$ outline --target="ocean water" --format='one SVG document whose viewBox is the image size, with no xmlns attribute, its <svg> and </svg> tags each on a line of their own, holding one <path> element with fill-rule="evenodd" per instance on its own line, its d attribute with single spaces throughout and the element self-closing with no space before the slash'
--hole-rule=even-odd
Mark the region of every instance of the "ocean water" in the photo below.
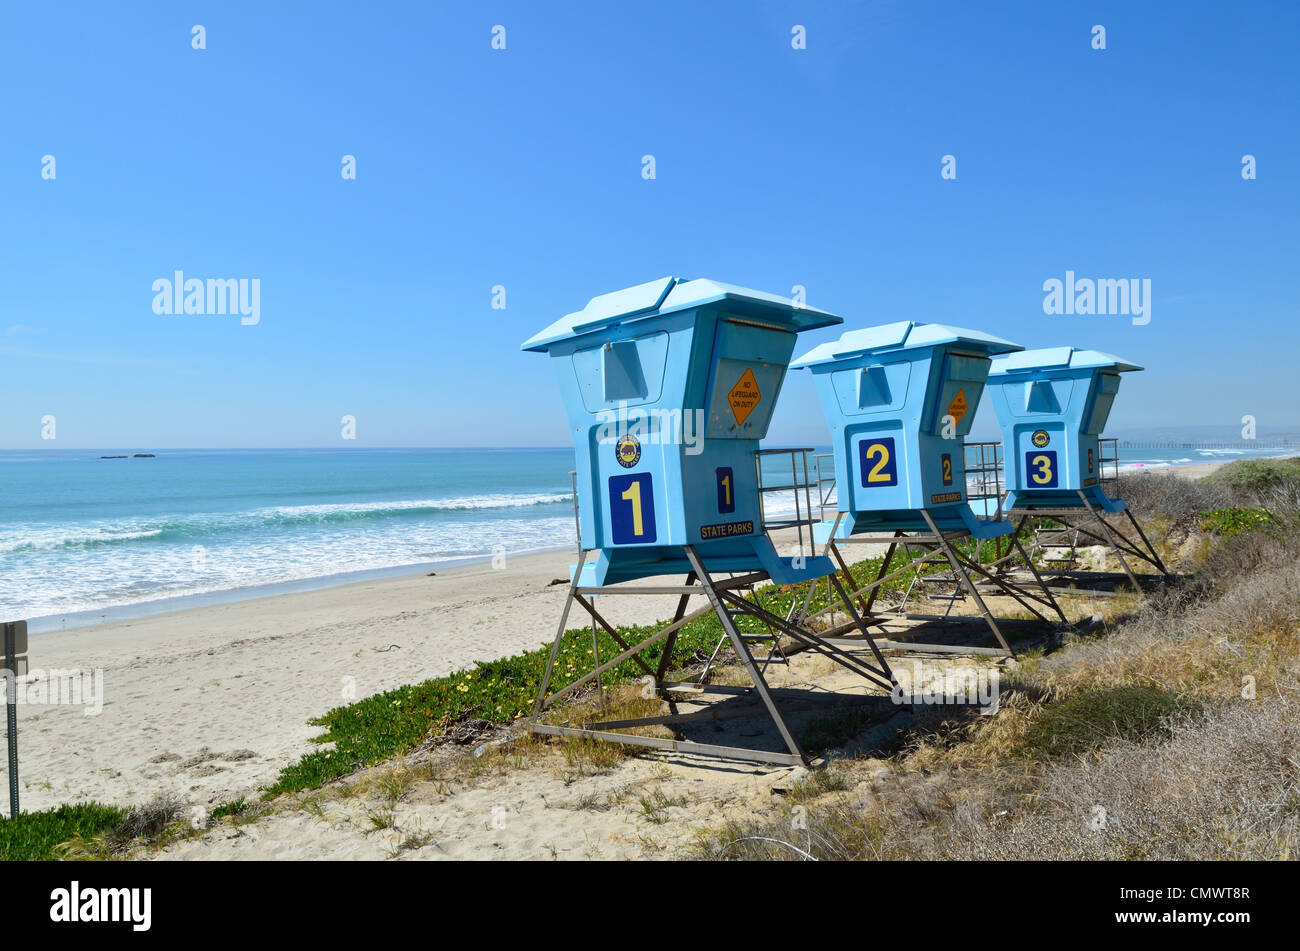
<svg viewBox="0 0 1300 951">
<path fill-rule="evenodd" d="M 1180 449 L 1176 448 L 1137 448 L 1121 447 L 1118 452 L 1121 472 L 1141 469 L 1155 469 L 1186 465 L 1196 465 L 1225 462 L 1248 458 L 1272 458 L 1296 455 L 1298 450 L 1294 448 L 1279 448 L 1267 446 L 1258 449 L 1232 448 Z"/>
<path fill-rule="evenodd" d="M 229 591 L 350 573 L 392 569 L 572 544 L 574 537 L 569 471 L 574 467 L 572 450 L 200 451 L 161 451 L 153 458 L 101 459 L 116 452 L 0 453 L 0 616 L 7 619 L 75 615 L 180 596 Z M 98 621 L 97 617 L 32 625 L 33 631 Z"/>
<path fill-rule="evenodd" d="M 101 459 L 122 451 L 0 452 L 0 619 L 30 618 L 32 632 L 85 625 L 189 603 L 340 581 L 370 573 L 391 573 L 460 560 L 570 546 L 575 540 L 569 473 L 574 466 L 573 450 L 414 450 L 158 451 L 155 458 Z M 1119 453 L 1122 469 L 1153 468 L 1287 453 L 1276 451 L 1124 449 Z M 764 456 L 765 483 L 790 484 L 789 455 Z M 768 517 L 793 514 L 794 493 L 782 492 L 767 496 Z"/>
</svg>

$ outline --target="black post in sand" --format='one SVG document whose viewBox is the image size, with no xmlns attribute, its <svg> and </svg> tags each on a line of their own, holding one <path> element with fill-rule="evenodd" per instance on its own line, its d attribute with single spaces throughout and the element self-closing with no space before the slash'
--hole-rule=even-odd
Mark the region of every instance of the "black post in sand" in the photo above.
<svg viewBox="0 0 1300 951">
<path fill-rule="evenodd" d="M 5 622 L 4 629 L 5 675 L 6 681 L 8 761 L 10 805 L 11 818 L 16 818 L 19 813 L 19 801 L 17 741 L 16 692 L 17 669 L 16 646 L 15 642 L 17 625 L 11 622 Z"/>
</svg>

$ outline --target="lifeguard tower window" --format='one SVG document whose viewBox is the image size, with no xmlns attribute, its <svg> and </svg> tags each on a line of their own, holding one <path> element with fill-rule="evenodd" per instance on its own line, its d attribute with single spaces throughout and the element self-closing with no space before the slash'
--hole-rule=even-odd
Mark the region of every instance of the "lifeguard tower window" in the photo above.
<svg viewBox="0 0 1300 951">
<path fill-rule="evenodd" d="M 1059 381 L 1039 380 L 1026 383 L 1025 409 L 1028 414 L 1058 414 L 1062 412 L 1062 407 L 1068 404 L 1072 385 L 1072 381 Z M 1058 399 L 1058 390 L 1063 391 L 1060 399 Z"/>
<path fill-rule="evenodd" d="M 842 413 L 847 416 L 864 414 L 901 407 L 907 397 L 911 366 L 910 362 L 905 361 L 838 371 L 832 374 L 832 383 Z"/>
<path fill-rule="evenodd" d="M 632 406 L 657 401 L 661 393 L 668 353 L 668 333 L 658 332 L 638 337 L 606 342 L 597 346 L 575 351 L 572 355 L 573 370 L 580 386 L 584 406 L 590 412 L 616 409 L 620 403 Z"/>
<path fill-rule="evenodd" d="M 639 359 L 637 342 L 632 339 L 607 343 L 602 349 L 604 390 L 605 401 L 645 399 L 646 394 L 646 386 Z"/>
<path fill-rule="evenodd" d="M 859 381 L 859 405 L 864 408 L 888 406 L 892 401 L 888 377 L 884 366 L 870 366 L 862 369 Z"/>
</svg>

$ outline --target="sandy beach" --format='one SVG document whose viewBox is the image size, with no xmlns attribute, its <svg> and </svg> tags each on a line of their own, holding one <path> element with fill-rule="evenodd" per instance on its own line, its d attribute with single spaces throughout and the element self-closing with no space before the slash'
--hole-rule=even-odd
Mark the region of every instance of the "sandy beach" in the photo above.
<svg viewBox="0 0 1300 951">
<path fill-rule="evenodd" d="M 195 805 L 209 805 L 253 792 L 275 779 L 280 769 L 312 749 L 311 738 L 321 732 L 306 721 L 348 701 L 542 645 L 553 639 L 566 588 L 551 582 L 567 577 L 575 553 L 565 550 L 509 558 L 497 569 L 487 562 L 324 589 L 188 609 L 157 616 L 31 637 L 31 670 L 88 669 L 103 671 L 103 711 L 89 717 L 82 705 L 19 706 L 20 772 L 23 809 L 31 811 L 85 799 L 132 805 L 161 792 L 173 792 Z M 601 608 L 612 623 L 647 623 L 672 615 L 675 597 L 605 598 Z M 1214 469 L 1211 464 L 1152 470 L 1196 478 Z M 587 625 L 586 614 L 574 610 L 569 627 Z"/>
<path fill-rule="evenodd" d="M 1154 474 L 1169 473 L 1177 475 L 1183 478 L 1194 479 L 1202 478 L 1227 462 L 1215 462 L 1164 467 L 1144 467 L 1140 469 L 1125 470 L 1123 475 L 1127 477 L 1137 474 Z"/>
<path fill-rule="evenodd" d="M 539 646 L 553 639 L 566 588 L 551 581 L 566 577 L 575 553 L 566 550 L 510 558 L 498 569 L 485 562 L 414 575 L 180 611 L 139 620 L 32 636 L 29 655 L 31 669 L 103 669 L 103 712 L 89 717 L 81 705 L 19 706 L 20 772 L 23 810 L 33 811 L 84 798 L 129 805 L 170 790 L 199 806 L 253 792 L 275 778 L 280 768 L 313 748 L 309 738 L 321 732 L 306 721 L 354 699 Z M 606 598 L 601 609 L 613 623 L 647 622 L 672 613 L 674 598 Z M 585 626 L 587 615 L 574 612 L 571 627 Z"/>
</svg>

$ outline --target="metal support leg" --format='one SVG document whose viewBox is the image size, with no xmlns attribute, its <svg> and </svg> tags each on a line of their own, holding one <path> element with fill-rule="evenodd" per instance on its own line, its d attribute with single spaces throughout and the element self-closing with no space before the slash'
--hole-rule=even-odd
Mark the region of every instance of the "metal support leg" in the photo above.
<svg viewBox="0 0 1300 951">
<path fill-rule="evenodd" d="M 592 619 L 593 625 L 598 624 L 616 644 L 625 650 L 630 646 L 619 634 L 617 630 L 600 615 L 591 601 L 584 597 L 582 593 L 578 593 L 573 596 L 574 600 L 586 610 Z M 654 676 L 654 672 L 650 667 L 638 654 L 631 658 L 649 675 Z"/>
<path fill-rule="evenodd" d="M 810 615 L 812 599 L 820 579 L 813 579 L 806 590 L 802 610 L 798 612 L 799 620 L 805 619 Z M 835 545 L 836 534 L 844 516 L 844 512 L 838 512 L 827 540 L 823 548 L 822 556 L 826 557 Z M 793 604 L 787 619 L 794 620 L 796 612 Z M 828 583 L 828 606 L 830 602 L 830 587 Z"/>
<path fill-rule="evenodd" d="M 534 709 L 534 718 L 540 714 L 552 674 L 555 660 L 566 631 L 567 621 L 573 601 L 576 597 L 587 555 L 587 550 L 580 550 L 578 562 L 571 581 L 556 636 L 547 663 Z M 597 670 L 601 665 L 597 664 Z"/>
<path fill-rule="evenodd" d="M 1164 576 L 1169 577 L 1170 573 L 1165 567 L 1156 550 L 1143 531 L 1140 525 L 1135 518 L 1130 509 L 1125 509 L 1125 513 L 1133 527 L 1150 553 L 1154 563 Z"/>
<path fill-rule="evenodd" d="M 775 723 L 790 753 L 806 762 L 807 758 L 794 738 L 776 706 L 746 644 L 721 600 L 714 591 L 712 581 L 692 546 L 684 546 L 684 551 L 696 575 L 704 589 L 737 653 L 752 681 L 754 688 L 759 695 L 770 716 Z"/>
<path fill-rule="evenodd" d="M 1078 494 L 1091 516 L 1097 521 L 1106 540 L 1117 556 L 1125 573 L 1129 579 L 1136 593 L 1141 594 L 1142 590 L 1140 585 L 1112 534 L 1109 527 L 1100 513 L 1096 510 L 1091 501 L 1081 489 Z"/>
<path fill-rule="evenodd" d="M 887 573 L 898 546 L 898 542 L 892 542 L 887 551 L 868 599 L 864 608 L 864 615 L 870 615 L 880 590 L 880 586 Z M 895 538 L 901 533 L 896 532 Z"/>
<path fill-rule="evenodd" d="M 1066 616 L 1056 599 L 1044 581 L 1041 575 L 1021 545 L 1016 533 L 1012 533 L 1011 540 L 1015 549 L 1025 561 L 1027 566 L 1032 573 L 1038 585 L 1047 597 L 1063 623 L 1068 623 Z"/>
<path fill-rule="evenodd" d="M 765 608 L 759 600 L 746 600 L 740 592 L 765 576 L 751 575 L 715 581 L 705 571 L 700 554 L 690 545 L 682 549 L 692 568 L 687 585 L 670 588 L 645 588 L 645 593 L 673 593 L 681 596 L 675 620 L 610 658 L 596 657 L 596 667 L 548 696 L 572 601 L 578 601 L 608 633 L 612 629 L 584 596 L 602 593 L 634 593 L 634 589 L 606 589 L 578 585 L 581 565 L 575 575 L 547 665 L 530 729 L 540 734 L 615 742 L 634 746 L 745 761 L 789 765 L 809 762 L 778 707 L 759 665 L 735 622 L 738 615 L 752 616 L 767 625 L 774 639 L 783 633 L 804 646 L 824 654 L 885 692 L 897 682 L 850 602 L 849 608 L 880 665 L 880 669 Z M 599 685 L 602 674 L 677 633 L 683 625 L 711 613 L 717 615 L 725 633 L 721 644 L 730 641 L 753 686 L 741 687 L 714 685 L 658 682 L 669 705 L 666 714 L 585 723 L 579 726 L 540 722 L 540 713 L 595 681 Z M 788 753 L 702 743 L 691 740 L 611 732 L 647 726 L 662 726 L 677 730 L 678 724 L 761 716 L 770 717 Z M 706 709 L 683 713 L 678 711 L 679 693 L 751 699 L 746 703 L 727 702 L 722 706 L 706 705 Z M 688 612 L 684 602 L 691 593 L 705 594 L 709 604 Z M 791 703 L 792 710 L 815 710 L 821 705 L 802 698 Z M 846 596 L 836 576 L 829 582 Z"/>
<path fill-rule="evenodd" d="M 598 670 L 601 662 L 600 658 L 598 638 L 598 628 L 595 616 L 593 616 L 591 622 L 591 632 L 593 644 L 593 657 Z M 604 710 L 605 704 L 605 698 L 602 678 L 598 675 L 596 679 L 598 699 L 600 708 Z"/>
<path fill-rule="evenodd" d="M 656 673 L 656 683 L 662 682 L 669 668 L 676 641 L 677 631 L 675 630 L 667 639 Z M 679 599 L 678 605 L 673 618 L 674 623 L 679 622 L 684 615 L 690 599 L 690 595 L 683 594 Z M 685 584 L 689 586 L 693 585 L 697 578 L 693 571 L 687 574 Z"/>
<path fill-rule="evenodd" d="M 832 573 L 829 577 L 838 594 L 844 601 L 847 610 L 850 614 L 855 625 L 862 633 L 882 670 L 889 678 L 891 685 L 896 686 L 897 680 L 874 639 L 869 632 L 862 618 L 858 615 L 846 593 L 837 578 Z"/>
<path fill-rule="evenodd" d="M 838 566 L 837 570 L 843 575 L 849 585 L 848 592 L 858 592 L 859 588 L 848 564 L 842 555 L 838 546 L 832 543 L 828 548 Z M 864 613 L 870 613 L 870 606 L 868 602 L 862 600 L 859 593 L 859 603 Z M 832 593 L 831 586 L 828 580 L 828 601 Z M 873 587 L 872 591 L 873 599 L 875 590 Z"/>
<path fill-rule="evenodd" d="M 1018 551 L 1028 561 L 1031 555 L 1037 552 L 1037 534 L 1028 555 L 1024 554 L 1024 549 L 1019 543 L 1019 534 L 1023 526 L 1028 520 L 1028 516 L 1022 516 L 1014 526 L 1013 531 L 1009 537 L 1014 544 L 1009 546 L 1006 554 L 1002 555 L 999 543 L 999 557 L 988 567 L 998 573 L 1003 573 L 1006 569 L 1002 566 L 1013 563 Z"/>
<path fill-rule="evenodd" d="M 985 620 L 1001 646 L 1011 657 L 1015 655 L 999 628 L 995 619 L 974 584 L 970 579 L 948 541 L 927 510 L 921 509 L 921 513 L 936 538 L 941 549 L 946 556 L 955 574 L 973 598 Z"/>
</svg>

